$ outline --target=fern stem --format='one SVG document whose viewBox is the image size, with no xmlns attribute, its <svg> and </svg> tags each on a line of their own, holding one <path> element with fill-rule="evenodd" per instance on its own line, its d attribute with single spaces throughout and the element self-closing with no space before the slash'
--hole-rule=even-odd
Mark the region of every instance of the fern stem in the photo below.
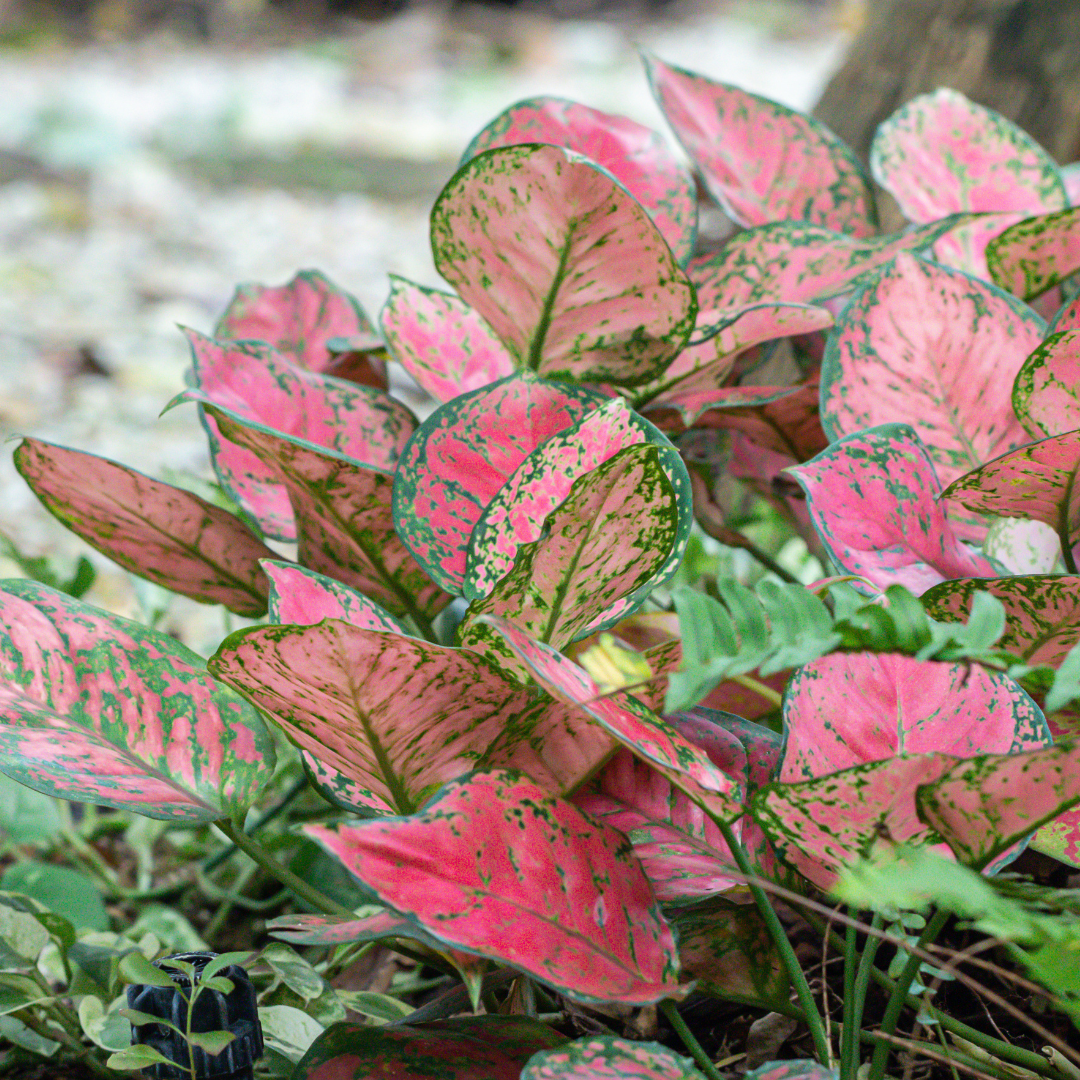
<svg viewBox="0 0 1080 1080">
<path fill-rule="evenodd" d="M 689 1028 L 677 1009 L 674 1002 L 669 998 L 660 1003 L 661 1010 L 671 1024 L 696 1063 L 709 1080 L 723 1080 L 722 1076 Z"/>
</svg>

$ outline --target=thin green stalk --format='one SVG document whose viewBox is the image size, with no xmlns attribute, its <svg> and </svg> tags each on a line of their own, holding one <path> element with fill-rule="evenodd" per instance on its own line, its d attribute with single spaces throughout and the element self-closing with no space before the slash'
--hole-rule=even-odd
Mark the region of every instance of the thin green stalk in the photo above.
<svg viewBox="0 0 1080 1080">
<path fill-rule="evenodd" d="M 660 1003 L 660 1008 L 699 1067 L 709 1080 L 723 1080 L 722 1076 L 689 1028 L 671 999 L 666 999 Z"/>
<path fill-rule="evenodd" d="M 262 813 L 252 824 L 247 833 L 252 834 L 258 832 L 277 817 L 301 794 L 308 788 L 309 784 L 307 777 L 303 775 L 288 789 L 279 802 Z M 224 863 L 237 849 L 237 845 L 231 844 L 203 861 L 202 868 L 207 873 L 211 873 Z"/>
<path fill-rule="evenodd" d="M 320 972 L 328 983 L 346 968 L 360 959 L 375 948 L 379 942 L 369 941 L 360 943 L 353 943 L 336 947 L 333 956 L 328 960 L 324 969 Z"/>
<path fill-rule="evenodd" d="M 867 940 L 860 958 L 854 981 L 854 999 L 852 1004 L 853 1036 L 861 1028 L 865 1011 L 865 1004 L 869 985 L 874 967 L 874 960 L 882 939 L 872 935 Z M 851 1080 L 855 1078 L 859 1065 L 859 1058 L 857 1042 L 852 1046 Z M 872 929 L 880 930 L 882 918 L 875 912 L 871 925 Z"/>
<path fill-rule="evenodd" d="M 994 1063 L 976 1058 L 950 1047 L 940 1050 L 933 1044 L 928 1042 L 901 1038 L 896 1036 L 886 1036 L 880 1032 L 861 1032 L 861 1041 L 880 1047 L 908 1049 L 948 1065 L 955 1070 L 957 1068 L 976 1076 L 989 1077 L 993 1080 L 1015 1080 L 1015 1075 L 1004 1069 L 997 1068 Z"/>
<path fill-rule="evenodd" d="M 843 993 L 839 1069 L 840 1080 L 855 1080 L 855 1067 L 857 1042 L 856 1033 L 861 1025 L 855 1014 L 855 995 L 856 967 L 859 962 L 857 943 L 857 930 L 853 921 L 846 925 L 844 944 Z"/>
<path fill-rule="evenodd" d="M 783 703 L 782 695 L 752 676 L 746 675 L 728 675 L 726 681 L 730 681 L 742 686 L 756 694 L 772 704 L 776 708 L 780 708 Z"/>
<path fill-rule="evenodd" d="M 831 1051 L 819 1010 L 811 992 L 808 983 L 785 931 L 767 895 L 757 882 L 745 850 L 728 823 L 710 814 L 732 853 L 740 870 L 747 878 L 747 883 L 768 931 L 776 946 L 782 962 L 796 992 L 803 1014 L 803 1018 L 809 1027 L 819 1061 L 825 1064 L 831 1060 Z"/>
<path fill-rule="evenodd" d="M 339 915 L 351 917 L 355 914 L 348 908 L 327 896 L 275 860 L 264 847 L 237 827 L 229 819 L 221 819 L 213 823 L 219 830 L 272 876 L 289 888 L 299 897 L 326 914 Z"/>
</svg>

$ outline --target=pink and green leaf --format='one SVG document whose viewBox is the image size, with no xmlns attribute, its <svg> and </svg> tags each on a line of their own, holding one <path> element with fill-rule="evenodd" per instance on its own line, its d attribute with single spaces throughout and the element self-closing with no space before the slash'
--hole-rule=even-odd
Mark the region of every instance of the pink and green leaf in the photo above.
<svg viewBox="0 0 1080 1080">
<path fill-rule="evenodd" d="M 921 599 L 931 617 L 943 621 L 961 621 L 967 618 L 976 592 L 985 591 L 999 600 L 1005 609 L 1005 630 L 998 642 L 999 646 L 1017 654 L 1028 664 L 1047 664 L 1057 667 L 1080 638 L 1080 577 L 1060 575 L 1022 575 L 992 579 L 964 579 L 947 581 L 933 587 Z"/>
<path fill-rule="evenodd" d="M 420 386 L 439 402 L 447 402 L 462 394 L 479 389 L 512 374 L 519 365 L 476 311 L 455 295 L 417 285 L 391 274 L 391 291 L 381 314 L 381 324 L 389 346 L 396 358 Z"/>
<path fill-rule="evenodd" d="M 837 1080 L 838 1074 L 836 1070 L 821 1065 L 817 1062 L 809 1059 L 793 1059 L 768 1062 L 744 1073 L 744 1080 Z"/>
<path fill-rule="evenodd" d="M 213 336 L 220 340 L 261 341 L 302 368 L 332 375 L 344 345 L 357 346 L 366 353 L 366 377 L 352 380 L 386 390 L 387 386 L 385 361 L 370 354 L 380 345 L 374 327 L 355 298 L 335 285 L 317 270 L 299 271 L 284 287 L 269 287 L 253 284 L 240 285 L 215 328 Z"/>
<path fill-rule="evenodd" d="M 646 878 L 624 838 L 530 780 L 512 772 L 476 773 L 447 785 L 419 814 L 334 827 L 308 826 L 305 830 L 380 899 L 450 946 L 508 964 L 579 1002 L 611 1001 L 644 1004 L 679 995 L 675 943 Z M 446 851 L 468 851 L 468 858 L 447 859 Z"/>
<path fill-rule="evenodd" d="M 528 145 L 490 149 L 467 162 L 443 189 L 432 212 L 431 229 L 435 266 L 491 327 L 518 364 L 545 377 L 636 385 L 651 379 L 678 354 L 693 327 L 696 311 L 694 290 L 648 213 L 606 172 L 574 152 L 556 146 Z"/>
<path fill-rule="evenodd" d="M 1059 435 L 1080 428 L 1080 303 L 1075 326 L 1055 330 L 1029 355 L 1016 375 L 1012 391 L 1012 401 L 1016 416 L 1033 439 Z"/>
<path fill-rule="evenodd" d="M 472 141 L 463 154 L 463 162 L 488 149 L 527 143 L 544 143 L 564 147 L 594 161 L 612 175 L 645 208 L 678 260 L 684 264 L 690 256 L 696 235 L 697 203 L 693 180 L 657 132 L 626 117 L 602 112 L 565 99 L 545 95 L 516 103 L 491 122 Z"/>
<path fill-rule="evenodd" d="M 995 284 L 1018 296 L 1029 300 L 1064 280 L 1080 269 L 1080 206 L 1051 213 L 1029 217 L 1005 230 L 988 244 L 986 251 L 987 263 Z"/>
<path fill-rule="evenodd" d="M 987 248 L 1003 233 L 1026 218 L 1027 214 L 1023 211 L 971 214 L 973 220 L 962 222 L 935 241 L 932 250 L 933 257 L 937 262 L 986 282 L 994 281 L 987 260 Z"/>
<path fill-rule="evenodd" d="M 900 583 L 918 595 L 944 579 L 966 577 L 999 577 L 1001 571 L 993 562 L 972 552 L 959 540 L 937 500 L 940 490 L 932 461 L 914 429 L 906 424 L 886 424 L 844 437 L 806 464 L 788 468 L 805 490 L 811 519 L 832 561 L 846 573 L 864 577 L 881 588 Z"/>
<path fill-rule="evenodd" d="M 943 88 L 909 101 L 878 126 L 869 157 L 874 178 L 896 199 L 904 215 L 913 222 L 928 222 L 956 212 L 1026 211 L 1032 213 L 1060 210 L 1068 204 L 1059 169 L 1051 156 L 1023 130 L 999 114 L 966 98 L 956 90 Z"/>
<path fill-rule="evenodd" d="M 405 447 L 394 482 L 393 509 L 395 527 L 405 544 L 437 584 L 460 596 L 465 578 L 469 538 L 491 500 L 533 451 L 601 405 L 607 398 L 595 390 L 543 381 L 526 371 L 458 397 L 435 410 L 421 425 Z"/>
<path fill-rule="evenodd" d="M 194 494 L 107 459 L 27 437 L 16 449 L 13 463 L 47 509 L 76 534 L 128 570 L 176 592 L 207 603 L 220 603 L 238 614 L 256 617 L 266 612 L 268 584 L 258 560 L 277 557 L 238 517 Z"/>
<path fill-rule="evenodd" d="M 988 284 L 903 253 L 859 290 L 838 320 L 826 352 L 821 375 L 821 416 L 825 433 L 834 440 L 877 424 L 909 423 L 920 436 L 945 484 L 992 458 L 1029 441 L 1011 408 L 1011 382 L 1030 352 L 1040 343 L 1045 327 L 1043 320 L 1018 300 Z"/>
<path fill-rule="evenodd" d="M 268 559 L 262 565 L 270 582 L 269 607 L 269 622 L 279 624 L 312 625 L 326 618 L 338 619 L 371 630 L 408 634 L 408 630 L 402 623 L 365 596 L 334 579 L 295 564 Z"/>
<path fill-rule="evenodd" d="M 522 1071 L 520 1080 L 703 1080 L 703 1076 L 689 1059 L 677 1055 L 667 1047 L 655 1042 L 633 1041 L 609 1035 L 592 1035 L 553 1049 L 540 1051 L 532 1056 Z"/>
<path fill-rule="evenodd" d="M 254 708 L 208 675 L 202 659 L 169 636 L 92 607 L 32 581 L 6 581 L 0 596 L 0 769 L 18 782 L 56 797 L 127 809 L 150 817 L 182 821 L 240 820 L 273 774 L 275 754 L 272 738 Z"/>
<path fill-rule="evenodd" d="M 819 122 L 806 115 L 762 97 L 647 57 L 645 62 L 653 91 L 664 115 L 701 174 L 711 195 L 737 223 L 749 227 L 781 220 L 800 220 L 858 236 L 874 235 L 876 215 L 870 181 L 853 151 Z"/>
<path fill-rule="evenodd" d="M 436 645 L 390 632 L 378 632 L 330 619 L 313 626 L 259 626 L 229 636 L 209 663 L 212 669 L 275 721 L 296 745 L 342 778 L 335 786 L 331 776 L 318 775 L 338 792 L 337 801 L 378 813 L 411 813 L 444 783 L 484 763 L 522 770 L 553 790 L 570 790 L 611 753 L 612 739 L 596 725 L 514 683 L 474 653 Z"/>
</svg>

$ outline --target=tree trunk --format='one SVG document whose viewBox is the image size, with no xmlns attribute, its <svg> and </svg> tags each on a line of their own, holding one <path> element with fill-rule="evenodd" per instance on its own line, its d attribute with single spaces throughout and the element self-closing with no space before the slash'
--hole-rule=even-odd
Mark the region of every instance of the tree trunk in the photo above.
<svg viewBox="0 0 1080 1080">
<path fill-rule="evenodd" d="M 865 0 L 865 23 L 853 43 L 844 64 L 828 84 L 814 113 L 861 154 L 866 155 L 876 126 L 895 109 L 916 95 L 948 85 L 1018 123 L 1064 164 L 1080 158 L 1080 0 Z"/>
</svg>

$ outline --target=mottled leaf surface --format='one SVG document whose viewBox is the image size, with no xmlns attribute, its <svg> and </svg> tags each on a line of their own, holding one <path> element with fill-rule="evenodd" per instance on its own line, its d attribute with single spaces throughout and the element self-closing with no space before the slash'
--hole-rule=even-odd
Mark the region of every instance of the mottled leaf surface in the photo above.
<svg viewBox="0 0 1080 1080">
<path fill-rule="evenodd" d="M 409 937 L 418 932 L 414 924 L 399 913 L 387 908 L 371 914 L 350 917 L 335 915 L 292 914 L 268 920 L 265 928 L 276 938 L 294 945 L 336 945 L 378 940 L 396 936 Z"/>
<path fill-rule="evenodd" d="M 127 809 L 154 818 L 189 821 L 241 818 L 274 772 L 274 743 L 255 710 L 207 674 L 202 659 L 167 635 L 107 613 L 30 580 L 4 581 L 0 608 L 0 769 L 10 777 L 49 795 Z"/>
<path fill-rule="evenodd" d="M 1001 573 L 993 562 L 976 554 L 960 542 L 937 500 L 940 489 L 931 459 L 912 427 L 905 424 L 886 424 L 842 438 L 811 461 L 788 470 L 804 488 L 812 521 L 832 561 L 845 572 L 866 578 L 881 588 L 900 583 L 918 595 L 944 579 L 976 576 L 997 577 Z"/>
<path fill-rule="evenodd" d="M 632 1041 L 614 1036 L 589 1036 L 553 1049 L 540 1051 L 532 1056 L 521 1073 L 521 1080 L 702 1080 L 702 1076 L 691 1060 L 677 1055 L 665 1046 L 655 1042 Z"/>
<path fill-rule="evenodd" d="M 671 151 L 665 140 L 655 131 L 624 116 L 607 113 L 562 98 L 543 96 L 524 100 L 508 108 L 474 137 L 462 156 L 465 161 L 490 148 L 528 143 L 545 143 L 564 147 L 596 162 L 614 176 L 647 211 L 680 263 L 689 259 L 696 235 L 697 203 L 693 179 Z"/>
<path fill-rule="evenodd" d="M 423 423 L 406 446 L 394 481 L 393 502 L 394 522 L 400 537 L 436 582 L 449 591 L 460 595 L 464 580 L 469 539 L 489 502 L 535 449 L 603 403 L 605 398 L 595 390 L 543 381 L 525 371 L 459 397 L 435 410 Z"/>
<path fill-rule="evenodd" d="M 746 1080 L 838 1080 L 837 1070 L 824 1067 L 811 1059 L 793 1059 L 767 1062 L 760 1066 L 745 1073 Z"/>
<path fill-rule="evenodd" d="M 395 633 L 378 632 L 330 619 L 313 626 L 256 627 L 230 635 L 209 663 L 215 673 L 235 687 L 280 725 L 295 743 L 352 783 L 341 794 L 342 801 L 379 812 L 411 813 L 442 784 L 482 764 L 519 768 L 554 791 L 572 788 L 611 752 L 611 738 L 597 727 L 519 686 L 472 652 L 435 645 Z"/>
<path fill-rule="evenodd" d="M 1045 323 L 1021 302 L 988 284 L 903 253 L 857 292 L 838 320 L 826 350 L 821 377 L 821 419 L 826 434 L 834 440 L 875 425 L 897 422 L 909 423 L 919 434 L 945 484 L 992 458 L 1029 441 L 1012 410 L 1011 381 L 1030 352 L 1041 342 Z"/>
<path fill-rule="evenodd" d="M 236 516 L 198 496 L 101 457 L 28 437 L 17 447 L 13 458 L 17 469 L 48 510 L 76 534 L 128 570 L 176 592 L 207 603 L 221 603 L 238 614 L 255 617 L 265 613 L 268 584 L 258 560 L 276 557 Z"/>
<path fill-rule="evenodd" d="M 644 1004 L 679 995 L 675 943 L 646 878 L 624 838 L 526 778 L 510 772 L 476 773 L 446 786 L 422 812 L 406 818 L 376 820 L 337 827 L 309 826 L 304 830 L 339 860 L 385 903 L 414 920 L 445 943 L 516 967 L 578 1002 L 607 1001 Z M 468 857 L 447 859 L 449 851 L 468 852 Z"/>
<path fill-rule="evenodd" d="M 517 366 L 513 357 L 476 311 L 455 295 L 418 285 L 391 274 L 391 291 L 381 314 L 381 324 L 388 343 L 395 356 L 419 385 L 438 401 L 447 402 L 461 394 L 476 390 L 512 374 Z"/>
<path fill-rule="evenodd" d="M 1033 439 L 1057 435 L 1080 428 L 1080 316 L 1076 326 L 1059 329 L 1049 335 L 1025 360 L 1015 378 L 1012 393 L 1013 405 L 1017 418 Z"/>
<path fill-rule="evenodd" d="M 699 170 L 711 195 L 735 221 L 747 227 L 787 219 L 801 220 L 858 236 L 873 236 L 876 217 L 869 180 L 855 154 L 829 130 L 811 117 L 759 96 L 647 57 L 646 64 L 653 92 L 672 129 Z"/>
<path fill-rule="evenodd" d="M 694 291 L 663 237 L 642 206 L 606 172 L 578 154 L 558 146 L 530 145 L 489 149 L 468 161 L 441 192 L 430 218 L 435 267 L 483 317 L 521 365 L 544 376 L 634 385 L 648 380 L 676 356 L 693 327 L 697 308 Z"/>
<path fill-rule="evenodd" d="M 968 618 L 975 592 L 986 591 L 998 599 L 1005 607 L 1005 630 L 998 643 L 1003 648 L 1019 654 L 1025 662 L 1033 665 L 1048 664 L 1057 667 L 1071 648 L 1080 640 L 1080 577 L 1042 574 L 989 579 L 962 579 L 943 582 L 927 592 L 921 599 L 929 615 L 943 621 L 959 621 Z"/>
<path fill-rule="evenodd" d="M 1067 278 L 1080 268 L 1080 206 L 1052 213 L 1027 218 L 1005 230 L 988 244 L 986 251 L 987 263 L 995 283 L 1013 294 L 1028 299 L 1039 295 Z"/>
<path fill-rule="evenodd" d="M 566 500 L 575 481 L 630 446 L 648 443 L 658 447 L 658 460 L 674 491 L 678 520 L 677 535 L 668 560 L 655 577 L 658 585 L 677 569 L 693 519 L 689 480 L 682 458 L 668 440 L 655 426 L 629 409 L 623 398 L 614 397 L 573 425 L 544 442 L 527 457 L 488 504 L 472 531 L 462 594 L 473 600 L 487 595 L 510 570 L 520 545 L 540 540 L 548 515 Z"/>
<path fill-rule="evenodd" d="M 367 597 L 331 578 L 292 563 L 267 560 L 263 567 L 270 581 L 269 622 L 281 624 L 312 625 L 326 618 L 338 619 L 366 629 L 408 634 L 407 628 Z"/>
</svg>

